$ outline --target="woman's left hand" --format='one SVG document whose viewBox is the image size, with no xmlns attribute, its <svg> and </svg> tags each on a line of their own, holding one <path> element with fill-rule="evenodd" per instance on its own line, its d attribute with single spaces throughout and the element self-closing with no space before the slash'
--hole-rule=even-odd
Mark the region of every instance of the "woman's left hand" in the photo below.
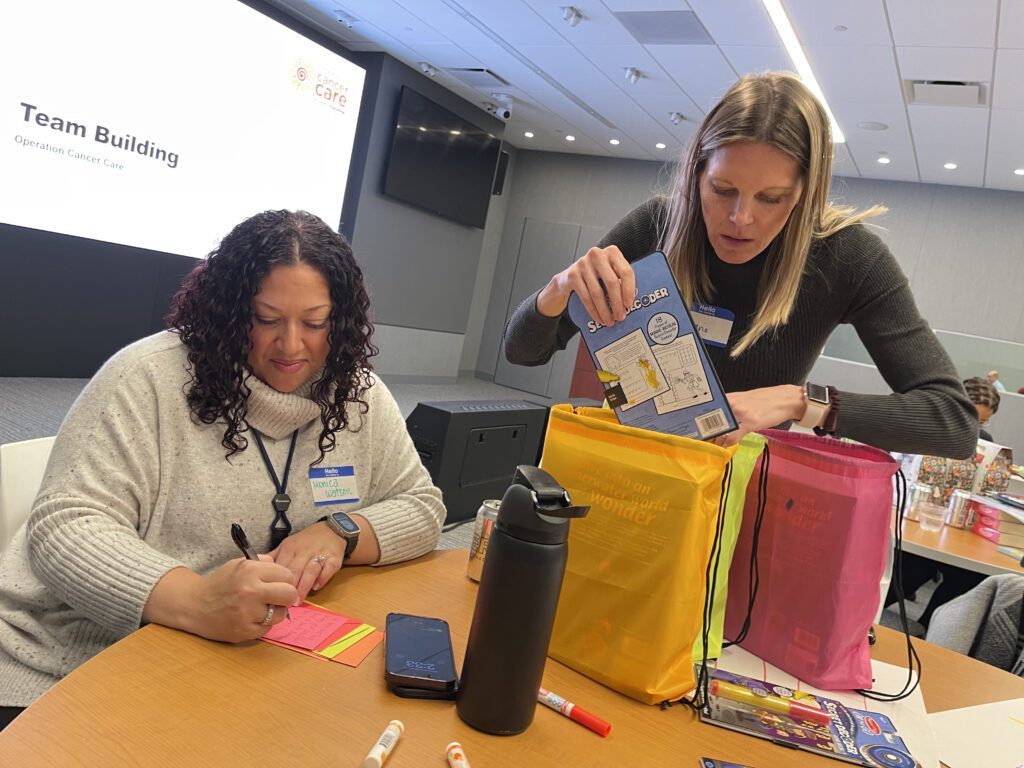
<svg viewBox="0 0 1024 768">
<path fill-rule="evenodd" d="M 717 445 L 729 446 L 739 442 L 745 435 L 751 432 L 773 427 L 789 420 L 796 420 L 803 417 L 806 406 L 802 387 L 794 385 L 780 385 L 739 392 L 728 393 L 727 398 L 738 425 L 738 429 L 712 441 Z"/>
<path fill-rule="evenodd" d="M 293 584 L 300 595 L 295 605 L 300 605 L 306 598 L 309 592 L 321 589 L 342 567 L 345 548 L 345 540 L 332 531 L 325 522 L 318 522 L 288 537 L 276 548 L 268 553 L 274 561 L 288 568 L 293 573 Z"/>
</svg>

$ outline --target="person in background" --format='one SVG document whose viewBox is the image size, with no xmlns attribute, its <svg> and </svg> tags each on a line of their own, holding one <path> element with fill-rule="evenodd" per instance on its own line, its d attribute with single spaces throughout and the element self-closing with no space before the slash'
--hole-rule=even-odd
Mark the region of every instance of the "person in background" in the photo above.
<svg viewBox="0 0 1024 768">
<path fill-rule="evenodd" d="M 988 372 L 987 377 L 988 381 L 993 385 L 998 392 L 1005 392 L 1006 390 L 1004 384 L 1000 380 L 998 370 L 992 370 Z"/>
<path fill-rule="evenodd" d="M 885 210 L 878 207 L 858 212 L 828 202 L 833 150 L 828 117 L 820 104 L 794 74 L 767 73 L 742 77 L 708 113 L 681 162 L 671 195 L 650 199 L 628 214 L 595 246 L 523 302 L 512 315 L 505 331 L 504 352 L 510 363 L 542 365 L 578 331 L 565 310 L 571 293 L 577 294 L 593 319 L 608 326 L 624 319 L 637 293 L 631 262 L 659 249 L 665 251 L 687 306 L 698 312 L 702 303 L 726 310 L 734 319 L 722 338 L 708 339 L 708 352 L 741 428 L 717 442 L 734 443 L 746 433 L 796 421 L 821 433 L 862 441 L 888 450 L 963 458 L 973 454 L 978 432 L 977 415 L 947 354 L 917 309 L 906 278 L 885 244 L 860 222 Z M 889 395 L 858 394 L 829 387 L 828 403 L 807 400 L 806 381 L 831 332 L 841 323 L 852 323 L 893 393 Z"/>
<path fill-rule="evenodd" d="M 979 438 L 992 442 L 993 438 L 989 430 L 989 420 L 998 410 L 1001 397 L 996 387 L 987 379 L 979 377 L 974 377 L 963 381 L 968 396 L 977 411 L 980 425 Z"/>
<path fill-rule="evenodd" d="M 322 587 L 345 565 L 388 564 L 422 555 L 436 547 L 445 513 L 440 494 L 420 462 L 393 397 L 370 368 L 372 324 L 362 274 L 347 242 L 318 218 L 305 212 L 267 211 L 238 224 L 188 277 L 172 302 L 168 329 L 124 348 L 102 367 L 75 402 L 58 434 L 33 512 L 0 558 L 0 728 L 85 660 L 147 623 L 159 623 L 217 641 L 236 643 L 260 638 L 311 591 Z M 328 467 L 349 480 L 340 507 L 313 482 Z M 269 553 L 257 560 L 241 559 L 229 532 L 236 521 L 245 528 L 255 549 Z M 342 509 L 360 529 L 354 534 L 323 516 Z"/>
</svg>

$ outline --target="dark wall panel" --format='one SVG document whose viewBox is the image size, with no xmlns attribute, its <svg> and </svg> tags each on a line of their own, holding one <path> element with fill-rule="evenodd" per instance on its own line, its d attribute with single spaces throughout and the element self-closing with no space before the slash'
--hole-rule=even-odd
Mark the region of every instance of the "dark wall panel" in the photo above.
<svg viewBox="0 0 1024 768">
<path fill-rule="evenodd" d="M 90 377 L 116 349 L 160 329 L 171 297 L 196 260 L 190 258 L 36 230 L 0 224 L 0 376 Z"/>
</svg>

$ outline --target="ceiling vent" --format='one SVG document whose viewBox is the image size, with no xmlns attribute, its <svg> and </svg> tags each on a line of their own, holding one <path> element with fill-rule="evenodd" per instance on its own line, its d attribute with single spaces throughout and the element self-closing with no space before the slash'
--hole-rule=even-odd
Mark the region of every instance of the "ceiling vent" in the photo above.
<svg viewBox="0 0 1024 768">
<path fill-rule="evenodd" d="M 971 107 L 987 104 L 987 89 L 984 83 L 942 80 L 916 80 L 906 82 L 908 103 L 923 105 L 955 107 Z"/>
<path fill-rule="evenodd" d="M 510 83 L 489 69 L 483 68 L 451 68 L 446 70 L 459 79 L 475 88 L 487 90 L 499 89 L 509 87 Z"/>
<path fill-rule="evenodd" d="M 693 11 L 627 11 L 613 13 L 619 22 L 627 29 L 638 42 L 645 45 L 658 44 L 693 45 L 715 45 L 714 41 Z"/>
</svg>

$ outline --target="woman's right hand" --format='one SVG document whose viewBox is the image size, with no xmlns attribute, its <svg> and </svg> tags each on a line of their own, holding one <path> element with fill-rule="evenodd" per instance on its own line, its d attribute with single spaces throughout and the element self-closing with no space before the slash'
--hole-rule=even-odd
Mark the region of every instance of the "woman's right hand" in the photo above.
<svg viewBox="0 0 1024 768">
<path fill-rule="evenodd" d="M 593 247 L 566 269 L 556 274 L 537 297 L 537 309 L 543 316 L 554 317 L 561 315 L 566 309 L 570 295 L 576 292 L 592 319 L 608 326 L 624 319 L 636 295 L 635 275 L 632 267 L 617 246 L 612 245 L 605 248 Z"/>
<path fill-rule="evenodd" d="M 144 610 L 144 620 L 179 628 L 212 640 L 236 643 L 260 638 L 274 625 L 285 619 L 285 606 L 293 605 L 299 595 L 292 583 L 292 571 L 262 555 L 258 561 L 236 559 L 229 561 L 207 576 L 201 576 L 184 568 L 178 568 L 166 573 L 153 590 Z M 270 623 L 263 624 L 270 606 L 276 606 Z"/>
</svg>

